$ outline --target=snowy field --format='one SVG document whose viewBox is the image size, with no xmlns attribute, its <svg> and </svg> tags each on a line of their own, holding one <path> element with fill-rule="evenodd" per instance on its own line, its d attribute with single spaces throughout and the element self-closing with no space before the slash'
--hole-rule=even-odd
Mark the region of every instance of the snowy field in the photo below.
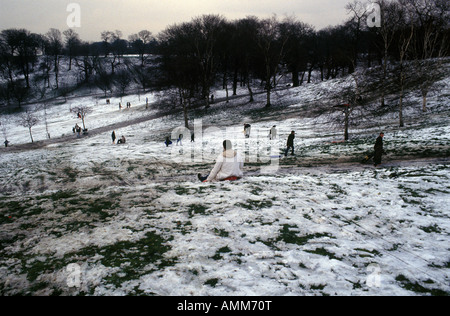
<svg viewBox="0 0 450 316">
<path fill-rule="evenodd" d="M 0 294 L 5 295 L 21 294 L 42 295 L 413 295 L 450 295 L 449 269 L 450 197 L 450 121 L 448 117 L 449 86 L 429 98 L 430 111 L 426 116 L 415 110 L 406 111 L 407 127 L 399 129 L 394 115 L 383 120 L 383 125 L 362 126 L 351 130 L 351 140 L 341 144 L 343 131 L 329 128 L 302 116 L 302 104 L 315 101 L 320 93 L 347 84 L 344 79 L 331 82 L 282 91 L 273 95 L 283 107 L 273 110 L 262 110 L 265 95 L 257 95 L 255 105 L 241 108 L 237 99 L 225 112 L 219 102 L 206 113 L 199 110 L 189 113 L 196 141 L 191 143 L 186 130 L 182 146 L 164 147 L 165 136 L 182 134 L 183 115 L 173 115 L 128 126 L 115 131 L 117 136 L 125 135 L 128 144 L 121 146 L 111 144 L 110 131 L 32 150 L 5 151 L 0 153 Z M 88 97 L 53 106 L 47 110 L 49 130 L 54 137 L 71 134 L 73 125 L 81 123 L 68 110 L 78 104 L 92 104 L 94 112 L 86 118 L 87 128 L 93 129 L 158 113 L 154 108 L 145 109 L 145 96 L 128 96 L 133 108 L 119 111 L 117 98 L 108 105 Z M 212 167 L 225 138 L 232 140 L 234 146 L 246 156 L 245 178 L 238 183 L 198 183 L 197 173 L 206 174 Z M 381 129 L 386 133 L 385 146 L 388 153 L 382 166 L 377 168 L 359 163 L 373 146 L 376 137 Z M 9 121 L 9 139 L 13 145 L 29 142 L 28 130 Z M 291 129 L 297 132 L 296 155 L 279 158 Z M 42 123 L 33 129 L 34 139 L 45 140 L 45 127 Z M 252 136 L 246 140 L 242 132 L 244 123 L 252 123 Z M 273 125 L 277 125 L 279 137 L 269 141 L 268 132 Z M 408 100 L 421 102 L 417 94 L 409 93 Z"/>
</svg>

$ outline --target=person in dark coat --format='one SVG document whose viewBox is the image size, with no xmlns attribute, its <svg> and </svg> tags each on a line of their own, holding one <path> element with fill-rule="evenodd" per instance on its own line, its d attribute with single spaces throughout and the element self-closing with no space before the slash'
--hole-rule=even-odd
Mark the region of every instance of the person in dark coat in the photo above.
<svg viewBox="0 0 450 316">
<path fill-rule="evenodd" d="M 116 136 L 115 131 L 114 130 L 111 135 L 113 144 L 115 144 Z"/>
<path fill-rule="evenodd" d="M 294 155 L 294 143 L 295 135 L 295 131 L 292 131 L 288 138 L 287 143 L 287 147 L 285 151 L 285 155 L 286 157 L 290 148 L 292 151 L 292 155 Z"/>
<path fill-rule="evenodd" d="M 384 133 L 380 133 L 379 137 L 376 140 L 376 142 L 374 148 L 375 151 L 374 156 L 374 166 L 381 164 L 382 156 L 385 152 L 383 146 L 383 141 Z"/>
<path fill-rule="evenodd" d="M 170 147 L 168 146 L 172 144 L 172 143 L 171 139 L 169 138 L 171 137 L 166 137 L 166 139 L 165 143 L 166 147 Z"/>
</svg>

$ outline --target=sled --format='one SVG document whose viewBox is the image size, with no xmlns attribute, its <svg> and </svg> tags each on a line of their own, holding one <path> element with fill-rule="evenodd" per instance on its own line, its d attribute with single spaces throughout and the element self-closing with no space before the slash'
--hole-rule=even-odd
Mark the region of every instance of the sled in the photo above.
<svg viewBox="0 0 450 316">
<path fill-rule="evenodd" d="M 366 163 L 370 161 L 375 155 L 376 154 L 372 153 L 367 155 L 366 155 L 362 161 L 360 162 L 362 163 Z"/>
</svg>

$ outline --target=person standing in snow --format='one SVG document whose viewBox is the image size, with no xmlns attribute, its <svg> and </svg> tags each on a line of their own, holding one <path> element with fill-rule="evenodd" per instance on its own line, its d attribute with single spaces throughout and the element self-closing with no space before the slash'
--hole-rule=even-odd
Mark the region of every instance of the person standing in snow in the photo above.
<svg viewBox="0 0 450 316">
<path fill-rule="evenodd" d="M 285 151 L 285 158 L 287 155 L 290 148 L 292 150 L 291 154 L 294 155 L 294 147 L 295 131 L 292 131 L 288 138 L 287 143 L 287 147 Z"/>
<path fill-rule="evenodd" d="M 177 147 L 179 142 L 182 147 L 182 144 L 183 134 L 180 134 L 177 140 L 176 146 L 177 144 Z"/>
<path fill-rule="evenodd" d="M 277 131 L 276 126 L 275 124 L 270 130 L 269 135 L 269 139 L 272 140 L 276 139 L 277 135 Z"/>
<path fill-rule="evenodd" d="M 245 137 L 248 138 L 250 137 L 251 127 L 251 125 L 249 124 L 244 124 L 244 129 Z"/>
<path fill-rule="evenodd" d="M 385 152 L 383 146 L 383 141 L 384 133 L 382 132 L 376 140 L 376 142 L 374 148 L 375 151 L 374 156 L 374 165 L 375 167 L 380 164 L 381 164 L 382 159 L 382 155 L 386 153 Z"/>
<path fill-rule="evenodd" d="M 242 157 L 237 151 L 232 149 L 232 142 L 226 139 L 223 143 L 223 153 L 218 156 L 216 163 L 212 171 L 208 176 L 204 177 L 200 174 L 198 174 L 199 180 L 203 182 L 226 181 L 233 181 L 241 179 L 243 176 L 243 172 L 244 162 Z"/>
</svg>

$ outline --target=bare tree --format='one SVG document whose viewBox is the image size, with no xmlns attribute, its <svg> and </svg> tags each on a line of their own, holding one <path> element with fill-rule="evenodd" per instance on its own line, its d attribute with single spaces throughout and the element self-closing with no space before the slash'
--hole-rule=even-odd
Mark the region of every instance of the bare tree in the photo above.
<svg viewBox="0 0 450 316">
<path fill-rule="evenodd" d="M 419 85 L 423 100 L 422 105 L 422 111 L 427 112 L 427 96 L 430 89 L 440 76 L 436 71 L 431 71 L 429 61 L 432 58 L 440 58 L 444 56 L 448 48 L 448 32 L 445 32 L 445 29 L 449 15 L 450 6 L 448 1 L 414 0 L 405 0 L 405 7 L 410 13 L 416 28 L 411 46 L 412 55 L 414 60 L 414 74 L 422 81 Z M 442 59 L 438 59 L 437 62 L 442 64 Z"/>
<path fill-rule="evenodd" d="M 399 59 L 399 65 L 398 78 L 400 90 L 398 110 L 399 110 L 399 126 L 404 128 L 403 107 L 404 91 L 406 80 L 407 73 L 406 69 L 405 64 L 410 46 L 414 35 L 414 24 L 410 14 L 409 16 L 406 11 L 405 14 L 401 20 L 399 25 L 400 25 L 398 45 Z M 400 3 L 405 7 L 405 0 L 400 0 Z"/>
<path fill-rule="evenodd" d="M 8 119 L 5 117 L 1 117 L 0 123 L 0 127 L 3 137 L 5 141 L 5 144 L 7 144 L 8 140 Z"/>
<path fill-rule="evenodd" d="M 85 83 L 89 83 L 89 81 L 93 73 L 93 70 L 98 68 L 100 64 L 99 56 L 95 53 L 91 52 L 89 43 L 81 43 L 80 50 L 81 56 L 75 58 L 75 61 L 80 73 L 79 76 Z"/>
<path fill-rule="evenodd" d="M 67 52 L 69 56 L 69 70 L 71 70 L 72 66 L 72 60 L 80 46 L 81 46 L 81 41 L 78 34 L 72 29 L 69 29 L 65 31 L 64 30 L 63 34 L 65 37 L 65 41 Z"/>
<path fill-rule="evenodd" d="M 274 78 L 274 84 L 272 87 L 272 77 L 276 78 L 281 60 L 283 59 L 284 53 L 284 49 L 288 39 L 288 37 L 283 37 L 280 31 L 280 25 L 275 15 L 274 17 L 260 21 L 259 31 L 258 32 L 256 41 L 264 61 L 265 77 L 267 96 L 266 108 L 271 106 L 271 92 L 277 83 Z"/>
<path fill-rule="evenodd" d="M 382 63 L 382 67 L 383 75 L 381 79 L 383 84 L 386 82 L 388 74 L 389 54 L 389 50 L 398 31 L 398 28 L 400 21 L 402 15 L 400 13 L 401 9 L 399 6 L 398 2 L 394 2 L 387 0 L 378 0 L 378 4 L 380 5 L 382 17 L 382 21 L 381 26 L 376 29 L 382 40 L 382 46 L 381 48 L 383 56 Z M 381 106 L 384 107 L 385 105 L 385 89 L 381 89 Z"/>
<path fill-rule="evenodd" d="M 48 54 L 52 55 L 54 59 L 54 68 L 56 88 L 57 89 L 59 88 L 59 84 L 58 80 L 59 74 L 59 61 L 60 55 L 62 52 L 63 45 L 61 32 L 57 29 L 51 28 L 47 34 L 46 34 Z"/>
<path fill-rule="evenodd" d="M 149 48 L 150 44 L 154 39 L 151 32 L 147 30 L 143 30 L 139 32 L 140 33 L 130 35 L 129 40 L 134 48 L 139 53 L 141 61 L 141 66 L 143 67 L 145 63 L 146 59 L 146 54 L 149 54 Z"/>
<path fill-rule="evenodd" d="M 98 63 L 97 67 L 96 68 L 96 74 L 94 82 L 97 87 L 101 89 L 104 93 L 105 98 L 107 97 L 107 93 L 112 90 L 113 82 L 114 84 L 113 76 L 107 72 L 102 64 L 103 63 Z"/>
<path fill-rule="evenodd" d="M 90 107 L 86 106 L 78 106 L 71 109 L 71 112 L 76 113 L 77 116 L 82 119 L 83 128 L 83 132 L 87 132 L 85 121 L 86 116 L 92 112 L 92 110 Z"/>
<path fill-rule="evenodd" d="M 351 65 L 353 65 L 353 69 L 349 69 L 349 73 L 353 73 L 357 64 L 358 53 L 358 49 L 364 24 L 363 22 L 366 20 L 367 14 L 367 4 L 362 2 L 358 0 L 354 0 L 353 2 L 347 4 L 346 8 L 349 14 L 353 15 L 351 19 L 348 23 L 352 30 L 353 35 L 352 41 L 353 47 L 352 56 L 350 57 L 351 61 Z"/>
<path fill-rule="evenodd" d="M 222 17 L 217 15 L 204 15 L 192 21 L 193 38 L 192 36 L 193 51 L 197 59 L 200 68 L 202 88 L 202 96 L 205 101 L 205 107 L 209 108 L 209 102 L 210 90 L 213 83 L 217 65 L 216 60 L 217 43 L 219 38 L 219 35 L 222 30 L 226 20 Z"/>
<path fill-rule="evenodd" d="M 125 92 L 126 90 L 129 86 L 131 82 L 131 76 L 129 72 L 125 70 L 121 70 L 121 71 L 117 73 L 115 80 L 115 84 L 119 92 L 121 97 L 121 102 L 123 97 L 124 95 L 125 97 Z"/>
<path fill-rule="evenodd" d="M 19 122 L 20 125 L 24 127 L 28 128 L 32 144 L 34 142 L 32 134 L 32 127 L 33 127 L 39 123 L 39 120 L 33 112 L 27 110 L 24 114 L 20 115 Z"/>
<path fill-rule="evenodd" d="M 114 75 L 116 66 L 121 65 L 121 58 L 123 55 L 126 48 L 126 44 L 124 44 L 124 40 L 121 39 L 122 33 L 119 29 L 114 32 L 110 31 L 105 31 L 101 33 L 101 37 L 105 48 L 105 59 L 110 52 L 113 55 L 109 62 L 110 62 L 111 66 L 111 74 Z"/>
<path fill-rule="evenodd" d="M 30 88 L 28 88 L 24 86 L 22 81 L 18 81 L 13 84 L 15 85 L 10 86 L 9 92 L 13 98 L 17 101 L 19 108 L 20 108 L 22 104 L 30 95 Z"/>
</svg>

